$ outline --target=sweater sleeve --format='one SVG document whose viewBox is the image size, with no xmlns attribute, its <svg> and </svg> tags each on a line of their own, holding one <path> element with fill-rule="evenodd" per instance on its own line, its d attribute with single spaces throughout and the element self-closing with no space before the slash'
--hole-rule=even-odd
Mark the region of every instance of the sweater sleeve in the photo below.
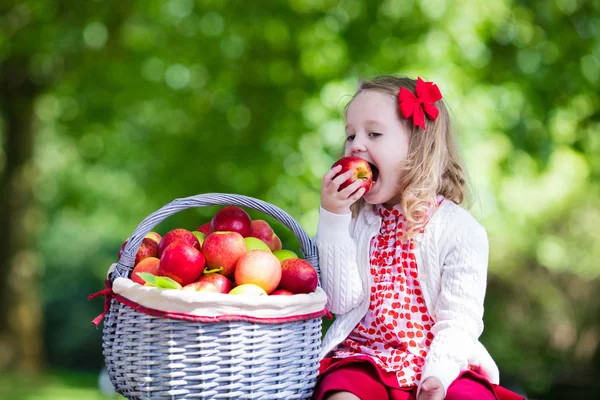
<svg viewBox="0 0 600 400">
<path fill-rule="evenodd" d="M 452 227 L 446 227 L 443 238 L 438 245 L 442 253 L 442 269 L 439 299 L 434 306 L 435 322 L 431 330 L 434 335 L 423 369 L 421 382 L 431 376 L 437 377 L 442 383 L 445 395 L 449 386 L 458 376 L 460 372 L 468 367 L 468 359 L 474 351 L 483 330 L 483 309 L 487 278 L 488 246 L 487 233 L 467 211 L 461 210 L 464 214 L 452 217 L 455 223 Z"/>
<path fill-rule="evenodd" d="M 335 314 L 345 314 L 357 306 L 364 297 L 362 282 L 358 270 L 356 245 L 350 234 L 351 213 L 340 215 L 331 213 L 321 208 L 317 234 L 315 239 L 319 254 L 319 265 L 321 273 L 321 284 L 327 295 L 327 308 Z"/>
</svg>

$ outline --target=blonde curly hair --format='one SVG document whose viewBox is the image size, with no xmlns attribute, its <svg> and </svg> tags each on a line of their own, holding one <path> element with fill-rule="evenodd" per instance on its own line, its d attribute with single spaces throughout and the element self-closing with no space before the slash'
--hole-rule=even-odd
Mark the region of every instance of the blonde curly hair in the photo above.
<svg viewBox="0 0 600 400">
<path fill-rule="evenodd" d="M 405 238 L 411 238 L 417 235 L 426 225 L 431 207 L 436 205 L 436 196 L 441 195 L 457 204 L 461 204 L 465 202 L 468 196 L 468 187 L 464 165 L 456 144 L 449 113 L 443 99 L 434 103 L 439 110 L 439 116 L 435 121 L 425 118 L 425 131 L 413 124 L 412 118 L 404 119 L 398 109 L 398 116 L 410 133 L 408 154 L 406 159 L 400 167 L 404 172 L 398 186 L 401 196 L 401 203 L 408 226 L 405 232 Z M 371 90 L 391 95 L 396 99 L 402 86 L 415 94 L 417 81 L 406 77 L 380 76 L 370 80 L 362 80 L 359 84 L 359 88 L 345 108 L 346 114 L 351 101 L 364 90 Z M 356 216 L 364 204 L 365 200 L 361 199 L 352 206 L 353 215 Z"/>
</svg>

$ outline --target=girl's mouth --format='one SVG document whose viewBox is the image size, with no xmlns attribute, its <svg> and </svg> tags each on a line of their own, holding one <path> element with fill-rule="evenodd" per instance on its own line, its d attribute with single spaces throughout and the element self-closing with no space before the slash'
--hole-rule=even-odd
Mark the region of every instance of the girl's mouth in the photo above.
<svg viewBox="0 0 600 400">
<path fill-rule="evenodd" d="M 377 167 L 372 163 L 369 162 L 369 165 L 371 169 L 373 176 L 372 181 L 375 182 L 377 181 L 379 175 L 379 171 Z"/>
</svg>

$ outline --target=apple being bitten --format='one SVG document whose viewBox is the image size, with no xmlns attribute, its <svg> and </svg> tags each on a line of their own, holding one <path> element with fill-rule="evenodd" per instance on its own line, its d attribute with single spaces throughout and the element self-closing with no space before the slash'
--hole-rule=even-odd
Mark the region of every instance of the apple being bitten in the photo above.
<svg viewBox="0 0 600 400">
<path fill-rule="evenodd" d="M 341 184 L 338 191 L 343 189 L 358 180 L 361 180 L 361 185 L 357 190 L 361 188 L 365 189 L 364 195 L 371 189 L 374 175 L 370 165 L 367 161 L 359 157 L 353 156 L 348 156 L 342 158 L 333 164 L 332 167 L 333 168 L 339 165 L 342 167 L 341 171 L 335 176 L 346 173 L 348 171 L 353 171 L 353 176 L 351 177 Z"/>
<path fill-rule="evenodd" d="M 170 245 L 175 242 L 182 242 L 200 250 L 200 244 L 197 237 L 190 231 L 182 228 L 177 228 L 179 229 L 174 229 L 166 233 L 161 240 L 158 246 L 158 255 L 160 259 L 164 250 Z"/>
<path fill-rule="evenodd" d="M 210 232 L 230 231 L 239 233 L 243 237 L 251 236 L 251 219 L 247 212 L 238 207 L 232 206 L 228 206 L 217 211 L 211 220 L 210 225 Z"/>
<path fill-rule="evenodd" d="M 242 256 L 239 260 L 235 269 L 235 281 L 237 285 L 250 284 L 254 284 L 264 289 L 267 294 L 273 292 L 277 287 L 281 278 L 282 268 L 279 261 L 270 251 L 258 250 L 251 250 Z"/>
<path fill-rule="evenodd" d="M 183 286 L 194 282 L 202 275 L 206 261 L 204 255 L 195 247 L 180 241 L 175 241 L 165 248 L 160 258 L 160 263 L 157 275 L 169 277 Z"/>
<path fill-rule="evenodd" d="M 209 270 L 223 268 L 219 273 L 229 278 L 233 278 L 237 262 L 246 252 L 246 243 L 242 235 L 236 232 L 213 232 L 206 237 L 202 246 L 202 251 L 206 259 L 206 264 Z"/>
<path fill-rule="evenodd" d="M 307 293 L 311 293 L 316 290 L 318 283 L 318 276 L 316 271 L 311 264 L 304 260 L 297 258 L 288 258 L 281 262 L 281 267 L 282 273 L 280 282 L 278 288 L 288 290 L 294 294 Z"/>
</svg>

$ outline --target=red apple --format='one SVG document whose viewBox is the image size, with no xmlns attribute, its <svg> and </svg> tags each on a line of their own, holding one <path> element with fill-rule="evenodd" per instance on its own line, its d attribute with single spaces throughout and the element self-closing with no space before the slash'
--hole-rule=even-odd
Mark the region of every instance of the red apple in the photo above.
<svg viewBox="0 0 600 400">
<path fill-rule="evenodd" d="M 281 241 L 269 224 L 269 223 L 263 220 L 253 220 L 251 223 L 252 230 L 250 236 L 257 238 L 261 240 L 268 245 L 269 249 L 273 252 L 281 249 L 282 247 Z"/>
<path fill-rule="evenodd" d="M 251 219 L 247 212 L 238 207 L 232 206 L 227 206 L 218 211 L 213 217 L 210 223 L 210 232 L 227 231 L 237 232 L 244 237 L 250 236 L 251 232 Z"/>
<path fill-rule="evenodd" d="M 210 282 L 202 281 L 198 281 L 185 285 L 182 289 L 187 291 L 208 292 L 217 293 L 221 293 L 218 287 L 214 284 Z"/>
<path fill-rule="evenodd" d="M 260 220 L 251 220 L 251 236 L 259 239 L 266 243 L 268 243 L 275 234 L 274 230 L 271 227 L 268 222 L 258 219 Z"/>
<path fill-rule="evenodd" d="M 275 234 L 274 234 L 270 241 L 267 244 L 271 251 L 274 252 L 282 249 L 282 243 L 279 237 Z"/>
<path fill-rule="evenodd" d="M 144 237 L 141 244 L 136 254 L 135 261 L 134 265 L 136 265 L 141 261 L 146 258 L 151 257 L 158 257 L 158 244 L 155 240 Z"/>
<path fill-rule="evenodd" d="M 157 242 L 157 244 L 160 243 L 161 239 L 162 239 L 161 235 L 156 232 L 152 231 L 153 232 L 149 232 L 145 237 L 145 238 L 149 238 Z"/>
<path fill-rule="evenodd" d="M 210 222 L 208 222 L 196 228 L 196 231 L 203 233 L 204 235 L 208 235 L 210 232 Z"/>
<path fill-rule="evenodd" d="M 347 156 L 339 160 L 333 164 L 332 168 L 341 165 L 342 167 L 341 171 L 336 176 L 344 173 L 348 171 L 353 171 L 354 175 L 340 185 L 339 190 L 341 190 L 359 179 L 361 180 L 361 185 L 357 190 L 361 188 L 365 188 L 365 194 L 370 190 L 373 180 L 373 173 L 369 164 L 367 161 L 359 157 L 353 156 Z"/>
<path fill-rule="evenodd" d="M 156 257 L 149 257 L 140 261 L 133 269 L 131 275 L 131 280 L 141 285 L 145 285 L 147 283 L 143 279 L 139 277 L 138 272 L 146 272 L 150 273 L 154 275 L 158 275 L 158 271 L 160 260 Z"/>
<path fill-rule="evenodd" d="M 271 295 L 284 295 L 288 296 L 289 295 L 293 295 L 293 293 L 287 290 L 283 289 L 277 289 L 270 294 Z"/>
<path fill-rule="evenodd" d="M 317 273 L 310 263 L 304 260 L 297 258 L 289 258 L 281 261 L 281 267 L 282 271 L 281 280 L 278 288 L 288 290 L 294 294 L 314 292 L 318 284 L 318 277 Z"/>
<path fill-rule="evenodd" d="M 158 244 L 152 239 L 144 237 L 142 241 L 138 250 L 134 262 L 134 266 L 141 260 L 150 256 L 158 257 Z M 129 238 L 121 245 L 119 253 L 119 259 L 120 259 L 125 248 L 129 240 Z"/>
<path fill-rule="evenodd" d="M 205 273 L 194 283 L 200 283 L 204 282 L 209 283 L 213 285 L 217 288 L 220 293 L 229 293 L 233 289 L 234 285 L 228 278 L 221 274 L 217 273 Z"/>
<path fill-rule="evenodd" d="M 200 250 L 200 244 L 196 236 L 189 231 L 185 229 L 180 228 L 169 231 L 165 234 L 161 240 L 158 246 L 158 256 L 161 257 L 164 250 L 171 244 L 178 241 L 185 243 L 199 250 Z"/>
<path fill-rule="evenodd" d="M 229 278 L 233 278 L 236 265 L 241 256 L 246 253 L 246 244 L 242 235 L 236 232 L 212 232 L 205 239 L 202 246 L 202 250 L 205 257 L 208 269 L 217 269 L 222 267 L 221 274 Z"/>
<path fill-rule="evenodd" d="M 190 245 L 180 241 L 175 241 L 165 248 L 160 258 L 160 263 L 158 271 L 158 276 L 165 276 L 174 280 L 183 286 L 196 281 L 201 275 L 205 266 L 205 258 L 201 252 L 196 248 Z"/>
<path fill-rule="evenodd" d="M 264 289 L 268 294 L 274 291 L 280 282 L 282 269 L 281 265 L 278 259 L 270 252 L 262 250 L 251 250 L 242 256 L 239 260 L 235 269 L 235 281 L 237 285 L 250 284 L 254 284 Z"/>
</svg>

